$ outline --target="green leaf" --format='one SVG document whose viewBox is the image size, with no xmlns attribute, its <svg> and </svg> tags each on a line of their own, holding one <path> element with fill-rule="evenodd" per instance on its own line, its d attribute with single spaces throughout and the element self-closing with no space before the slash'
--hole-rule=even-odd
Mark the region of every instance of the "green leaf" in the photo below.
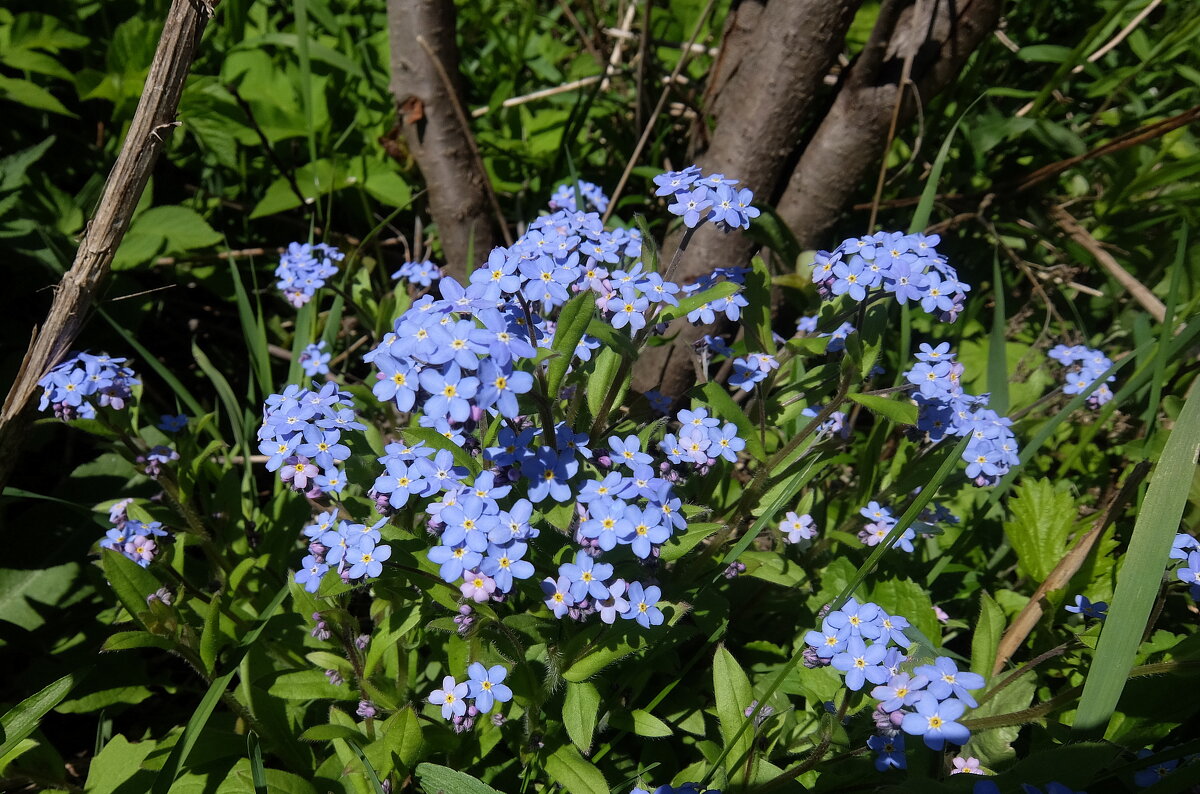
<svg viewBox="0 0 1200 794">
<path fill-rule="evenodd" d="M 979 619 L 973 627 L 971 649 L 971 671 L 985 677 L 990 677 L 998 649 L 1006 624 L 1004 612 L 997 602 L 987 593 L 981 590 L 980 595 L 981 606 Z"/>
<path fill-rule="evenodd" d="M 250 632 L 242 636 L 236 658 L 230 661 L 231 668 L 228 672 L 213 681 L 185 726 L 183 734 L 175 744 L 154 780 L 151 794 L 169 794 L 173 784 L 182 770 L 192 749 L 198 740 L 214 710 L 218 701 L 237 671 L 241 660 L 250 647 L 254 645 L 270 620 L 289 593 L 289 585 L 284 585 L 275 595 L 273 599 L 259 614 L 258 622 Z"/>
<path fill-rule="evenodd" d="M 1070 493 L 1056 490 L 1051 480 L 1042 479 L 1030 482 L 1022 482 L 1008 506 L 1014 520 L 1004 523 L 1005 534 L 1018 556 L 1018 566 L 1022 573 L 1039 583 L 1045 580 L 1066 552 L 1067 540 L 1076 521 L 1077 511 Z"/>
<path fill-rule="evenodd" d="M 413 444 L 419 441 L 436 450 L 446 450 L 451 452 L 456 465 L 461 466 L 474 473 L 478 473 L 480 464 L 463 448 L 432 428 L 413 426 L 401 429 L 400 434 L 406 443 Z"/>
<path fill-rule="evenodd" d="M 211 597 L 200 640 L 199 656 L 204 665 L 205 671 L 210 675 L 214 672 L 216 659 L 223 638 L 220 629 L 220 609 L 223 592 L 219 590 Z"/>
<path fill-rule="evenodd" d="M 959 116 L 945 137 L 933 163 L 908 229 L 909 234 L 923 232 L 928 225 L 937 193 L 941 175 L 950 152 L 950 148 L 956 132 L 963 119 L 971 109 L 984 95 L 981 95 Z"/>
<path fill-rule="evenodd" d="M 622 357 L 631 359 L 636 358 L 638 352 L 628 334 L 623 330 L 613 328 L 611 324 L 598 318 L 592 318 L 586 330 L 586 334 L 599 340 L 604 347 L 615 349 Z"/>
<path fill-rule="evenodd" d="M 63 701 L 54 710 L 59 713 L 68 714 L 80 714 L 93 713 L 118 704 L 136 705 L 153 696 L 153 692 L 148 687 L 136 685 L 115 687 L 101 690 Z"/>
<path fill-rule="evenodd" d="M 242 403 L 236 397 L 227 379 L 211 362 L 207 356 L 193 340 L 192 347 L 193 357 L 203 372 L 208 377 L 221 400 L 226 412 L 237 446 L 243 447 L 246 430 L 242 423 L 243 416 Z"/>
<path fill-rule="evenodd" d="M 717 648 L 713 664 L 713 685 L 720 730 L 726 751 L 726 768 L 731 771 L 741 766 L 753 747 L 753 734 L 744 730 L 738 735 L 743 723 L 747 721 L 746 711 L 751 705 L 753 695 L 749 679 L 723 644 Z"/>
<path fill-rule="evenodd" d="M 176 643 L 167 638 L 152 634 L 146 631 L 127 631 L 115 633 L 106 639 L 101 650 L 107 652 L 152 647 L 167 650 L 172 650 L 176 648 Z"/>
<path fill-rule="evenodd" d="M 723 281 L 706 290 L 686 297 L 680 298 L 678 306 L 664 306 L 662 310 L 656 319 L 657 322 L 667 322 L 676 318 L 684 317 L 692 311 L 710 302 L 723 298 L 729 297 L 741 290 L 741 285 L 730 281 Z"/>
<path fill-rule="evenodd" d="M 45 623 L 45 607 L 56 605 L 75 588 L 80 568 L 77 563 L 67 563 L 52 568 L 23 570 L 0 569 L 0 613 L 4 620 L 27 630 L 35 629 Z M 7 493 L 13 489 L 5 489 Z"/>
<path fill-rule="evenodd" d="M 572 741 L 581 751 L 586 752 L 590 750 L 600 708 L 600 695 L 594 684 L 586 682 L 568 682 L 566 689 L 562 715 L 564 727 Z"/>
<path fill-rule="evenodd" d="M 648 643 L 645 637 L 634 629 L 624 626 L 618 629 L 597 625 L 575 635 L 569 648 L 577 646 L 583 648 L 594 642 L 598 643 L 582 657 L 574 660 L 563 672 L 563 678 L 569 682 L 582 682 L 592 677 L 611 664 L 640 649 Z M 603 639 L 597 639 L 603 633 Z"/>
<path fill-rule="evenodd" d="M 777 351 L 771 327 L 770 311 L 771 307 L 770 291 L 771 287 L 771 272 L 761 257 L 755 256 L 751 263 L 751 272 L 746 275 L 745 286 L 745 295 L 748 305 L 742 309 L 742 323 L 746 331 L 748 344 L 752 345 L 754 351 L 763 351 L 773 355 Z"/>
<path fill-rule="evenodd" d="M 252 783 L 256 794 L 268 794 L 267 784 L 260 743 L 257 735 L 252 731 L 247 734 L 247 749 L 251 771 Z"/>
<path fill-rule="evenodd" d="M 602 773 L 596 766 L 587 760 L 572 745 L 564 745 L 547 758 L 545 764 L 546 772 L 550 779 L 562 785 L 569 794 L 608 794 L 609 786 Z"/>
<path fill-rule="evenodd" d="M 394 753 L 405 768 L 411 770 L 421 758 L 425 749 L 425 742 L 420 720 L 413 708 L 407 707 L 396 712 L 379 726 L 379 733 L 387 743 L 390 750 Z"/>
<path fill-rule="evenodd" d="M 909 579 L 892 578 L 878 581 L 871 591 L 871 600 L 879 604 L 888 614 L 905 616 L 919 633 L 931 641 L 936 641 L 940 634 L 940 627 L 929 595 L 926 589 Z"/>
<path fill-rule="evenodd" d="M 587 380 L 585 391 L 585 395 L 589 411 L 594 418 L 601 419 L 598 415 L 609 391 L 614 387 L 614 383 L 622 362 L 622 358 L 617 351 L 609 347 L 602 347 L 595 357 L 592 377 Z"/>
<path fill-rule="evenodd" d="M 897 425 L 915 425 L 917 421 L 917 406 L 906 396 L 896 399 L 874 395 L 854 393 L 848 393 L 848 398 L 862 405 L 871 411 L 890 420 Z"/>
<path fill-rule="evenodd" d="M 426 794 L 500 794 L 500 792 L 475 778 L 462 772 L 446 767 L 426 762 L 419 765 L 416 770 L 416 774 Z"/>
<path fill-rule="evenodd" d="M 31 734 L 37 727 L 42 717 L 63 700 L 76 683 L 74 676 L 69 674 L 48 685 L 37 693 L 20 702 L 0 718 L 0 725 L 3 729 L 3 742 L 0 746 L 0 757 L 7 755 L 19 742 Z"/>
<path fill-rule="evenodd" d="M 1020 732 L 1021 725 L 974 731 L 968 743 L 963 749 L 963 756 L 972 755 L 979 758 L 983 766 L 992 767 L 1012 761 L 1016 755 L 1011 746 Z M 1002 690 L 993 698 L 964 716 L 973 719 L 1012 713 L 1026 709 L 1031 705 L 1036 691 L 1036 676 L 1024 675 Z"/>
<path fill-rule="evenodd" d="M 1140 507 L 1123 564 L 1119 572 L 1111 607 L 1101 632 L 1073 726 L 1075 734 L 1101 734 L 1115 709 L 1127 679 L 1161 585 L 1164 563 L 1185 510 L 1196 470 L 1197 455 L 1200 446 L 1200 380 L 1194 380 L 1180 415 L 1169 435 Z"/>
<path fill-rule="evenodd" d="M 267 689 L 269 695 L 289 700 L 301 700 L 305 701 L 320 698 L 327 699 L 348 700 L 355 699 L 355 693 L 345 684 L 337 686 L 332 685 L 322 670 L 312 669 L 284 673 L 278 676 Z"/>
<path fill-rule="evenodd" d="M 137 216 L 122 241 L 113 261 L 113 270 L 121 270 L 139 266 L 160 255 L 186 252 L 216 245 L 223 240 L 223 236 L 212 228 L 203 217 L 190 208 L 179 206 L 163 206 L 149 209 Z"/>
<path fill-rule="evenodd" d="M 132 618 L 145 628 L 146 624 L 143 616 L 147 611 L 146 597 L 158 589 L 158 580 L 148 571 L 122 554 L 111 550 L 101 550 L 101 565 L 112 589 Z"/>
<path fill-rule="evenodd" d="M 33 82 L 28 80 L 7 77 L 0 75 L 0 102 L 8 101 L 17 103 L 36 110 L 43 110 L 74 118 L 78 118 L 76 114 L 70 111 L 49 91 Z"/>
<path fill-rule="evenodd" d="M 119 734 L 111 739 L 91 762 L 84 790 L 90 792 L 145 791 L 153 772 L 142 768 L 142 764 L 155 748 L 155 743 L 151 741 L 132 743 Z"/>
<path fill-rule="evenodd" d="M 1006 334 L 1005 289 L 999 261 L 999 252 L 997 248 L 994 252 L 993 263 L 993 295 L 994 303 L 992 329 L 989 339 L 987 371 L 988 392 L 990 393 L 989 407 L 1003 417 L 1007 412 L 1009 407 L 1008 371 Z"/>
<path fill-rule="evenodd" d="M 686 532 L 682 535 L 674 535 L 661 547 L 660 558 L 664 561 L 671 561 L 681 558 L 703 541 L 721 529 L 724 525 L 716 523 L 689 523 Z"/>
<path fill-rule="evenodd" d="M 363 742 L 366 738 L 362 732 L 349 726 L 328 724 L 313 727 L 306 730 L 298 737 L 303 741 L 330 741 L 336 739 Z"/>
<path fill-rule="evenodd" d="M 650 738 L 659 738 L 672 735 L 672 730 L 665 722 L 646 711 L 638 709 L 627 712 L 623 711 L 615 711 L 610 715 L 609 724 L 614 727 L 631 732 L 639 736 Z"/>
<path fill-rule="evenodd" d="M 547 372 L 547 396 L 552 402 L 556 401 L 567 370 L 574 357 L 576 348 L 592 320 L 595 310 L 595 294 L 588 290 L 584 290 L 563 306 L 558 319 L 551 348 L 558 356 L 549 361 Z"/>
<path fill-rule="evenodd" d="M 703 385 L 701 390 L 705 401 L 715 415 L 736 425 L 740 435 L 746 442 L 746 450 L 759 461 L 766 461 L 766 452 L 759 434 L 759 429 L 733 399 L 722 385 L 713 380 Z"/>
</svg>

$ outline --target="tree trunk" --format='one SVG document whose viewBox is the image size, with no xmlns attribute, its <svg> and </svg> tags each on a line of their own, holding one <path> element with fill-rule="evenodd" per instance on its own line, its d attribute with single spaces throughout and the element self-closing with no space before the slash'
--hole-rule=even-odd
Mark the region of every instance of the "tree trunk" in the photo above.
<svg viewBox="0 0 1200 794">
<path fill-rule="evenodd" d="M 911 77 L 922 102 L 927 102 L 958 75 L 970 54 L 995 27 L 1000 16 L 1001 0 L 928 0 L 902 10 L 895 20 L 881 18 L 870 40 L 884 48 L 882 59 L 865 55 L 856 60 L 836 98 L 801 157 L 776 208 L 803 248 L 816 248 L 837 243 L 823 239 L 868 176 L 878 169 L 898 92 L 903 60 L 909 53 L 913 54 Z M 906 122 L 916 111 L 916 100 L 910 90 L 901 109 L 900 122 Z M 928 9 L 916 16 L 921 5 Z"/>
<path fill-rule="evenodd" d="M 713 98 L 710 113 L 716 125 L 709 136 L 707 149 L 697 160 L 706 172 L 720 172 L 735 178 L 761 198 L 770 199 L 784 176 L 787 164 L 797 147 L 824 79 L 843 47 L 846 32 L 861 0 L 774 0 L 757 12 L 751 3 L 742 4 L 757 18 L 753 24 L 753 43 L 739 35 L 721 44 L 736 49 L 721 79 L 724 83 Z M 635 371 L 634 387 L 643 390 L 657 387 L 672 397 L 682 394 L 692 383 L 691 346 L 706 330 L 682 324 L 674 344 L 644 350 Z M 748 261 L 753 245 L 741 232 L 724 234 L 708 223 L 697 230 L 674 278 L 687 283 L 719 266 L 738 265 Z M 664 246 L 664 254 L 673 251 L 682 235 L 676 233 Z"/>
<path fill-rule="evenodd" d="M 464 97 L 455 32 L 455 10 L 452 0 L 387 0 L 390 51 L 392 58 L 390 89 L 397 103 L 398 125 L 408 149 L 418 165 L 428 189 L 430 214 L 437 228 L 445 258 L 444 270 L 460 279 L 485 258 L 500 239 L 486 176 L 474 150 L 470 131 L 460 119 L 455 107 L 463 107 Z M 427 44 L 429 51 L 420 44 L 419 37 Z"/>
</svg>

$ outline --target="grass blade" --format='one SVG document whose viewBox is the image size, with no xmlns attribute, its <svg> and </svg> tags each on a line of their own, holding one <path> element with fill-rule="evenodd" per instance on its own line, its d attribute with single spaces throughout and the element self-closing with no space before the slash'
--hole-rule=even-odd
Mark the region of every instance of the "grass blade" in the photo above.
<svg viewBox="0 0 1200 794">
<path fill-rule="evenodd" d="M 1101 633 L 1073 726 L 1073 732 L 1079 736 L 1101 735 L 1116 707 L 1130 671 L 1161 583 L 1169 551 L 1186 507 L 1200 444 L 1200 381 L 1194 381 L 1178 420 L 1170 433 L 1137 515 L 1137 519 L 1119 575 L 1109 614 Z"/>
<path fill-rule="evenodd" d="M 249 296 L 244 287 L 237 264 L 231 260 L 230 266 L 239 316 L 243 334 L 248 343 L 252 370 L 259 384 L 262 395 L 270 394 L 273 390 L 268 345 L 264 328 L 260 321 L 262 312 L 256 313 L 251 305 Z"/>
<path fill-rule="evenodd" d="M 1185 221 L 1180 230 L 1176 254 L 1171 270 L 1171 278 L 1164 318 L 1160 331 L 1158 350 L 1155 358 L 1151 386 L 1150 398 L 1143 416 L 1144 434 L 1148 437 L 1151 433 L 1161 400 L 1161 388 L 1163 383 L 1174 321 L 1177 299 L 1180 290 L 1187 249 L 1188 228 Z"/>
<path fill-rule="evenodd" d="M 255 794 L 268 794 L 265 772 L 260 743 L 257 735 L 252 731 L 247 734 L 247 748 L 251 766 L 251 771 Z"/>
<path fill-rule="evenodd" d="M 993 285 L 994 307 L 992 327 L 989 342 L 987 368 L 987 380 L 990 396 L 989 407 L 1002 416 L 1007 413 L 1009 405 L 1006 341 L 1006 318 L 1004 288 L 997 249 L 994 253 L 993 270 Z"/>
</svg>

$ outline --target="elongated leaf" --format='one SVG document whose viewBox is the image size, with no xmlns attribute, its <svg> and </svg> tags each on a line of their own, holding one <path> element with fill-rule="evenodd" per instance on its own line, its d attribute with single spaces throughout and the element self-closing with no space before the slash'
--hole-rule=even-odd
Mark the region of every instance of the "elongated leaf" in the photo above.
<svg viewBox="0 0 1200 794">
<path fill-rule="evenodd" d="M 857 402 L 873 412 L 882 416 L 899 425 L 916 425 L 918 412 L 915 404 L 905 396 L 900 399 L 894 399 L 877 395 L 849 393 L 848 398 Z"/>
<path fill-rule="evenodd" d="M 0 718 L 0 724 L 3 728 L 3 742 L 0 746 L 0 757 L 7 755 L 13 748 L 35 730 L 42 717 L 64 699 L 75 684 L 75 677 L 69 674 L 48 685 L 37 693 L 20 702 Z"/>
<path fill-rule="evenodd" d="M 1187 502 L 1200 449 L 1200 381 L 1193 381 L 1190 393 L 1165 445 L 1141 505 L 1117 583 L 1108 616 L 1101 633 L 1072 730 L 1079 735 L 1100 735 L 1112 715 L 1134 662 L 1135 656 L 1160 587 L 1164 566 Z"/>
<path fill-rule="evenodd" d="M 639 736 L 650 738 L 659 738 L 672 735 L 672 730 L 665 722 L 646 711 L 639 709 L 635 709 L 628 712 L 614 712 L 609 720 L 611 726 L 631 732 Z"/>
<path fill-rule="evenodd" d="M 741 285 L 728 281 L 724 281 L 708 289 L 680 299 L 678 306 L 665 305 L 656 319 L 660 322 L 667 322 L 676 318 L 682 317 L 706 304 L 721 298 L 726 298 L 741 290 Z"/>
<path fill-rule="evenodd" d="M 602 773 L 594 764 L 584 758 L 574 746 L 566 745 L 561 747 L 546 759 L 545 767 L 548 776 L 554 781 L 562 785 L 569 794 L 608 794 L 609 786 Z"/>
<path fill-rule="evenodd" d="M 144 631 L 126 631 L 116 633 L 107 638 L 102 647 L 102 651 L 116 651 L 150 647 L 171 650 L 175 649 L 176 645 L 172 640 Z"/>
<path fill-rule="evenodd" d="M 443 766 L 430 763 L 423 763 L 417 766 L 416 774 L 421 783 L 422 789 L 428 794 L 500 794 L 500 792 L 475 778 L 462 772 Z"/>
<path fill-rule="evenodd" d="M 237 263 L 231 259 L 230 266 L 243 337 L 247 343 L 252 365 L 252 369 L 258 381 L 261 395 L 269 395 L 274 389 L 271 374 L 269 351 L 265 330 L 261 322 L 261 313 L 256 312 L 252 306 L 242 281 Z"/>
<path fill-rule="evenodd" d="M 193 355 L 198 365 L 212 383 L 226 411 L 238 447 L 244 446 L 245 436 L 245 429 L 242 425 L 243 410 L 228 381 L 222 373 L 218 371 L 197 344 L 193 342 L 192 349 Z"/>
<path fill-rule="evenodd" d="M 739 434 L 746 442 L 746 451 L 759 461 L 766 461 L 767 455 L 759 434 L 759 429 L 733 399 L 721 384 L 711 381 L 703 385 L 701 390 L 707 404 L 715 415 L 738 426 Z"/>
<path fill-rule="evenodd" d="M 981 606 L 979 618 L 973 629 L 971 647 L 971 671 L 986 677 L 990 674 L 1006 624 L 1003 610 L 993 598 L 982 590 L 980 596 Z"/>
<path fill-rule="evenodd" d="M 220 647 L 221 638 L 220 627 L 220 607 L 223 593 L 219 590 L 212 596 L 202 631 L 199 650 L 200 658 L 204 665 L 206 671 L 210 674 L 214 671 L 217 653 Z"/>
<path fill-rule="evenodd" d="M 109 550 L 101 550 L 101 565 L 114 592 L 132 618 L 145 628 L 145 623 L 142 616 L 147 610 L 146 596 L 158 590 L 158 581 L 151 573 L 120 553 Z"/>
<path fill-rule="evenodd" d="M 250 762 L 252 778 L 255 794 L 268 794 L 266 775 L 264 767 L 260 743 L 257 735 L 252 730 L 247 736 L 247 750 Z"/>
<path fill-rule="evenodd" d="M 585 290 L 573 298 L 562 308 L 555 330 L 552 349 L 558 356 L 550 360 L 547 371 L 547 396 L 553 403 L 556 399 L 578 344 L 592 320 L 595 309 L 595 296 L 591 291 Z"/>
<path fill-rule="evenodd" d="M 303 741 L 330 741 L 335 739 L 362 742 L 367 738 L 358 730 L 349 726 L 328 724 L 313 727 L 306 730 L 298 737 Z"/>
<path fill-rule="evenodd" d="M 671 561 L 682 557 L 694 548 L 706 538 L 712 535 L 721 529 L 723 525 L 715 523 L 690 523 L 684 535 L 675 535 L 665 544 L 661 548 L 660 558 L 664 561 Z"/>
<path fill-rule="evenodd" d="M 584 388 L 588 409 L 592 416 L 598 420 L 605 419 L 598 416 L 608 391 L 612 389 L 621 364 L 622 358 L 616 351 L 611 348 L 604 347 L 596 354 L 592 377 L 587 380 Z"/>
<path fill-rule="evenodd" d="M 228 672 L 213 681 L 187 723 L 182 736 L 175 744 L 155 779 L 151 794 L 168 794 L 215 708 L 218 701 L 237 672 L 241 659 L 258 638 L 289 593 L 289 588 L 286 584 L 278 591 L 270 604 L 261 612 L 256 626 L 242 638 L 238 652 L 229 660 L 230 668 Z"/>
<path fill-rule="evenodd" d="M 139 356 L 141 361 L 151 368 L 172 390 L 189 409 L 194 417 L 203 416 L 206 412 L 200 404 L 182 384 L 175 375 L 146 348 L 137 341 L 121 324 L 116 321 L 101 307 L 96 307 L 97 313 L 106 320 L 109 324 Z"/>
<path fill-rule="evenodd" d="M 600 694 L 594 685 L 586 681 L 567 683 L 563 709 L 563 723 L 572 742 L 583 752 L 589 752 L 600 706 Z"/>
<path fill-rule="evenodd" d="M 974 106 L 984 96 L 982 95 L 970 104 L 954 123 L 943 141 L 935 158 L 928 176 L 908 230 L 909 234 L 923 232 L 928 225 L 936 196 L 941 174 L 949 155 L 951 145 L 960 124 Z"/>
<path fill-rule="evenodd" d="M 748 677 L 727 649 L 722 645 L 717 648 L 713 664 L 713 681 L 717 715 L 719 720 L 721 735 L 725 746 L 728 768 L 733 769 L 743 763 L 753 744 L 753 735 L 739 730 L 746 717 L 746 709 L 750 707 L 753 695 Z"/>
</svg>

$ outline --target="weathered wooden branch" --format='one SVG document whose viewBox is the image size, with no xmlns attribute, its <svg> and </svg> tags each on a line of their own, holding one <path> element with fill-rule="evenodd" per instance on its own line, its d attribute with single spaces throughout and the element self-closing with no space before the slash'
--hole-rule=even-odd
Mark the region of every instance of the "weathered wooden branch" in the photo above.
<svg viewBox="0 0 1200 794">
<path fill-rule="evenodd" d="M 105 183 L 97 208 L 86 228 L 73 263 L 57 287 L 47 319 L 34 334 L 14 382 L 0 410 L 0 489 L 7 480 L 32 419 L 32 399 L 37 391 L 37 381 L 70 350 L 82 328 L 85 318 L 110 270 L 111 263 L 170 131 L 179 124 L 175 119 L 183 88 L 205 27 L 219 0 L 173 0 L 140 100 L 121 151 Z"/>
<path fill-rule="evenodd" d="M 398 107 L 397 126 L 426 183 L 429 193 L 429 209 L 441 240 L 447 272 L 461 278 L 484 259 L 501 238 L 490 195 L 490 183 L 474 153 L 474 144 L 464 113 L 459 113 L 465 95 L 461 78 L 455 28 L 456 14 L 452 0 L 388 0 L 387 7 L 391 61 L 391 90 Z"/>
</svg>

